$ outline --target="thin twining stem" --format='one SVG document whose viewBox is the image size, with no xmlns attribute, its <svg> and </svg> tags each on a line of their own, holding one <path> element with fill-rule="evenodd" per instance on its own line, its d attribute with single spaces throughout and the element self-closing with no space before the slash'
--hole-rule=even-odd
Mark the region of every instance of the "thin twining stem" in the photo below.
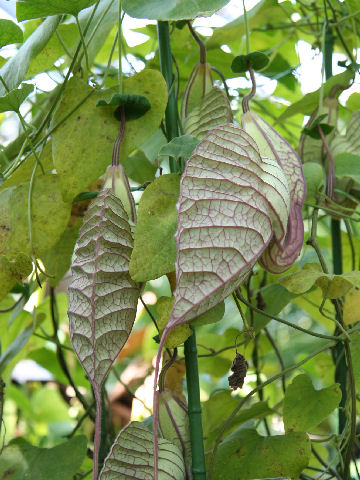
<svg viewBox="0 0 360 480">
<path fill-rule="evenodd" d="M 187 24 L 191 34 L 195 40 L 198 44 L 200 49 L 200 62 L 201 64 L 205 64 L 206 62 L 206 49 L 205 45 L 201 40 L 195 31 L 190 21 L 187 21 Z"/>
<path fill-rule="evenodd" d="M 123 139 L 125 131 L 125 108 L 123 104 L 121 107 L 120 105 L 121 117 L 121 124 L 118 136 L 115 141 L 112 156 L 112 165 L 115 166 L 119 165 L 120 161 L 120 152 Z"/>
<path fill-rule="evenodd" d="M 336 336 L 328 335 L 310 331 L 276 316 L 268 313 L 256 307 L 249 302 L 239 293 L 237 293 L 238 298 L 247 306 L 255 311 L 255 312 L 265 316 L 266 317 L 274 320 L 307 334 L 313 336 L 320 338 L 338 341 L 342 341 L 344 339 L 344 335 Z"/>
<path fill-rule="evenodd" d="M 253 69 L 249 62 L 248 67 L 252 84 L 252 88 L 249 94 L 244 96 L 242 100 L 242 107 L 243 113 L 250 111 L 249 102 L 255 95 L 256 91 L 256 83 Z"/>
<path fill-rule="evenodd" d="M 216 456 L 217 450 L 224 434 L 230 425 L 231 422 L 247 401 L 251 397 L 255 394 L 261 389 L 272 383 L 283 376 L 289 373 L 298 368 L 311 359 L 321 353 L 333 347 L 337 343 L 333 341 L 328 343 L 311 354 L 309 355 L 301 361 L 289 367 L 277 374 L 273 376 L 255 388 L 244 397 L 235 408 L 225 421 L 221 429 L 221 430 L 216 438 L 210 462 L 208 476 L 208 480 L 211 480 L 213 470 Z"/>
</svg>

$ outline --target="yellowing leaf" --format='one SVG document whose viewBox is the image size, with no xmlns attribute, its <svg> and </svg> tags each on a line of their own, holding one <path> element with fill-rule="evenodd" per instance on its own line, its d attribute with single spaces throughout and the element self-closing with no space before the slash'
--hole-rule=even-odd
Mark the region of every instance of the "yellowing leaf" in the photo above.
<svg viewBox="0 0 360 480">
<path fill-rule="evenodd" d="M 161 335 L 165 328 L 170 317 L 173 305 L 174 299 L 173 297 L 160 297 L 157 302 L 156 307 L 157 312 L 159 316 L 158 317 L 157 321 Z M 185 324 L 180 326 L 176 327 L 167 335 L 165 343 L 165 348 L 171 349 L 183 344 L 192 333 L 189 325 Z"/>
<path fill-rule="evenodd" d="M 357 289 L 351 288 L 346 295 L 344 303 L 343 314 L 343 320 L 346 325 L 350 325 L 356 323 L 360 320 L 360 290 L 355 290 Z"/>
<path fill-rule="evenodd" d="M 111 163 L 111 159 L 114 142 L 119 132 L 120 124 L 113 115 L 115 107 L 96 107 L 96 100 L 104 97 L 107 92 L 97 92 L 78 78 L 74 77 L 69 81 L 54 119 L 54 125 L 63 120 L 82 100 L 83 102 L 56 130 L 53 135 L 53 154 L 54 164 L 60 179 L 61 190 L 65 200 L 71 201 L 74 197 L 105 172 L 107 166 Z M 147 113 L 138 119 L 126 122 L 125 133 L 121 148 L 120 158 L 124 159 L 130 154 L 157 130 L 163 116 L 167 102 L 167 91 L 165 82 L 160 72 L 146 69 L 123 81 L 123 94 L 135 94 L 144 96 L 149 100 L 151 107 Z"/>
<path fill-rule="evenodd" d="M 339 275 L 327 274 L 323 273 L 317 264 L 306 264 L 302 271 L 290 274 L 279 280 L 279 283 L 292 293 L 301 294 L 307 292 L 311 287 L 315 285 L 321 288 L 324 297 L 332 299 L 338 298 L 344 295 L 354 286 L 360 288 L 360 271 L 355 271 Z"/>
<path fill-rule="evenodd" d="M 61 194 L 57 175 L 47 174 L 35 178 L 32 194 L 32 208 L 31 212 L 33 241 L 33 251 L 35 255 L 40 255 L 53 246 L 57 241 L 65 229 L 70 216 L 71 205 L 63 201 Z M 2 227 L 0 233 L 0 254 L 13 254 L 21 252 L 30 254 L 28 211 L 29 181 L 0 191 L 0 210 L 2 214 Z"/>
</svg>

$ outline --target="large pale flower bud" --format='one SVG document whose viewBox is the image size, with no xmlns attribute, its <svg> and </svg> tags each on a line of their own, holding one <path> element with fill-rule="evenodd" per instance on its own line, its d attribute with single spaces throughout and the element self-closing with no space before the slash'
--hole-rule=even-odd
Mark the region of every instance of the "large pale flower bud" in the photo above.
<svg viewBox="0 0 360 480">
<path fill-rule="evenodd" d="M 186 119 L 194 108 L 201 106 L 202 103 L 206 95 L 213 87 L 213 81 L 210 64 L 198 62 L 195 66 L 187 82 L 183 96 L 181 107 L 181 120 L 184 125 Z"/>
<path fill-rule="evenodd" d="M 301 210 L 305 199 L 305 194 L 306 188 L 300 159 L 296 153 L 285 139 L 280 136 L 268 123 L 255 113 L 247 112 L 242 115 L 242 125 L 244 129 L 255 141 L 263 158 L 267 158 L 275 160 L 284 173 L 287 181 L 290 194 L 290 209 L 286 234 L 281 238 L 274 236 L 269 245 L 262 255 L 260 262 L 264 268 L 273 273 L 281 273 L 290 267 L 297 258 L 300 253 L 302 247 L 304 236 L 304 230 Z M 276 230 L 276 223 L 273 219 L 273 225 L 274 233 Z M 272 203 L 271 198 L 268 203 Z"/>
</svg>

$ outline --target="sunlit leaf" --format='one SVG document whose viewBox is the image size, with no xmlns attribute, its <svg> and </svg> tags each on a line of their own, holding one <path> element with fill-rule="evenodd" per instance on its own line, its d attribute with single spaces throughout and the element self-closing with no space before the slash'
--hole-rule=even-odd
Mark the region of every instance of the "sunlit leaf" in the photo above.
<svg viewBox="0 0 360 480">
<path fill-rule="evenodd" d="M 101 480 L 110 480 L 117 477 L 122 478 L 131 478 L 135 480 L 141 480 L 153 477 L 154 461 L 154 457 L 153 453 L 154 449 L 152 433 L 140 422 L 132 422 L 121 430 L 110 450 L 109 454 L 105 460 L 104 465 L 99 478 Z M 181 453 L 177 447 L 167 440 L 159 438 L 159 480 L 185 480 L 185 470 L 183 458 Z"/>
<path fill-rule="evenodd" d="M 50 478 L 53 480 L 68 480 L 77 472 L 81 465 L 86 454 L 87 440 L 85 436 L 81 435 L 77 435 L 66 442 L 51 448 L 40 448 L 32 445 L 22 438 L 17 438 L 11 441 L 8 446 L 4 449 L 1 456 L 0 471 L 0 478 L 11 480 L 45 480 Z"/>
<path fill-rule="evenodd" d="M 277 120 L 278 124 L 282 122 L 286 119 L 298 113 L 304 113 L 302 114 L 310 115 L 317 106 L 318 105 L 320 92 L 319 89 L 315 91 L 305 95 L 298 101 L 289 106 L 279 117 Z M 345 72 L 333 76 L 323 84 L 323 93 L 324 97 L 328 96 L 333 88 L 337 86 L 348 88 L 349 84 L 354 77 L 354 72 L 350 70 L 346 70 Z M 343 89 L 340 88 L 337 92 L 338 96 Z"/>
<path fill-rule="evenodd" d="M 156 310 L 158 314 L 157 324 L 158 324 L 160 336 L 164 330 L 167 324 L 170 317 L 173 306 L 174 298 L 172 297 L 160 297 L 156 304 Z M 192 335 L 192 331 L 189 326 L 185 324 L 174 328 L 168 335 L 165 342 L 165 348 L 172 349 L 182 344 L 186 341 L 188 337 Z"/>
<path fill-rule="evenodd" d="M 176 246 L 174 235 L 177 226 L 176 205 L 179 195 L 179 185 L 180 177 L 176 174 L 161 175 L 147 188 L 141 198 L 138 210 L 138 219 L 134 234 L 134 249 L 131 256 L 130 267 L 130 273 L 133 279 L 139 282 L 157 278 L 165 274 L 174 270 L 174 264 L 176 257 Z"/>
<path fill-rule="evenodd" d="M 23 33 L 20 27 L 10 20 L 6 19 L 0 19 L 0 48 L 6 45 L 16 43 L 21 43 L 23 40 Z"/>
<path fill-rule="evenodd" d="M 190 157 L 193 151 L 200 141 L 192 135 L 181 135 L 183 136 L 173 138 L 168 144 L 162 146 L 158 154 L 159 157 L 172 157 L 176 159 L 182 158 L 186 159 Z"/>
<path fill-rule="evenodd" d="M 317 426 L 322 421 L 339 405 L 341 398 L 341 391 L 338 383 L 329 387 L 318 390 L 315 389 L 309 376 L 304 373 L 295 377 L 291 384 L 287 388 L 284 400 L 284 410 L 283 408 L 284 423 L 286 432 L 306 432 Z"/>
<path fill-rule="evenodd" d="M 12 90 L 4 96 L 0 98 L 0 113 L 10 111 L 18 112 L 21 104 L 23 103 L 29 94 L 33 91 L 34 87 L 32 84 L 24 83 L 18 88 Z"/>
<path fill-rule="evenodd" d="M 15 89 L 24 78 L 28 69 L 31 59 L 35 57 L 45 46 L 55 31 L 59 22 L 60 18 L 54 15 L 53 17 L 47 18 L 35 31 L 22 45 L 15 55 L 10 58 L 0 69 L 0 74 L 4 80 L 9 90 Z M 6 95 L 7 92 L 4 86 L 0 83 L 0 97 Z"/>
<path fill-rule="evenodd" d="M 93 89 L 75 76 L 69 82 L 55 116 L 54 123 L 61 121 L 79 102 L 84 101 L 71 116 L 57 128 L 52 137 L 54 165 L 59 175 L 61 188 L 64 198 L 71 201 L 74 197 L 105 172 L 106 168 L 111 162 L 112 151 L 114 142 L 119 132 L 120 124 L 114 116 L 114 107 L 96 107 L 96 99 L 104 97 L 104 92 L 95 93 Z M 167 95 L 166 84 L 160 72 L 146 69 L 123 81 L 123 93 L 141 95 L 146 96 L 151 104 L 151 109 L 139 119 L 126 123 L 125 134 L 121 147 L 120 158 L 124 159 L 156 131 L 161 121 L 167 102 Z"/>
<path fill-rule="evenodd" d="M 83 9 L 89 7 L 97 1 L 95 0 L 50 0 L 52 1 L 44 0 L 18 0 L 16 4 L 16 10 L 17 20 L 21 21 L 55 15 L 66 14 L 71 14 L 75 16 Z"/>
<path fill-rule="evenodd" d="M 179 20 L 192 19 L 198 16 L 207 16 L 211 15 L 217 10 L 221 8 L 227 4 L 230 0 L 174 0 L 168 3 L 159 2 L 156 0 L 149 0 L 145 2 L 141 0 L 123 0 L 123 9 L 128 15 L 137 18 L 143 18 L 166 21 L 168 20 L 175 21 Z"/>
</svg>

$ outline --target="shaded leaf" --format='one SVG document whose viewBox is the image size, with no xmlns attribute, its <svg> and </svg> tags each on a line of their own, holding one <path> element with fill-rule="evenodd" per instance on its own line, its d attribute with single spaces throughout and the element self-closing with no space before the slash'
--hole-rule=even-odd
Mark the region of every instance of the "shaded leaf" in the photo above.
<svg viewBox="0 0 360 480">
<path fill-rule="evenodd" d="M 75 351 L 92 384 L 99 392 L 102 384 L 110 368 L 129 336 L 135 319 L 139 288 L 131 279 L 128 270 L 133 241 L 126 213 L 120 200 L 109 189 L 100 192 L 89 206 L 76 244 L 71 268 L 73 277 L 69 290 L 69 305 L 70 337 Z"/>
<path fill-rule="evenodd" d="M 0 98 L 0 113 L 10 111 L 18 112 L 21 104 L 25 101 L 26 97 L 33 91 L 34 87 L 32 84 L 24 83 L 18 88 L 12 90 L 4 96 Z"/>
<path fill-rule="evenodd" d="M 10 20 L 6 19 L 0 19 L 0 48 L 6 45 L 16 43 L 21 43 L 23 40 L 23 33 L 20 27 Z"/>
<path fill-rule="evenodd" d="M 55 15 L 66 14 L 70 14 L 76 16 L 81 10 L 90 6 L 96 2 L 96 0 L 22 0 L 18 0 L 16 4 L 16 10 L 17 20 L 21 21 Z"/>
<path fill-rule="evenodd" d="M 251 480 L 255 478 L 285 477 L 298 478 L 301 472 L 308 464 L 311 453 L 311 444 L 310 440 L 306 434 L 294 432 L 284 435 L 277 435 L 266 437 L 262 437 L 254 430 L 240 428 L 227 437 L 220 445 L 215 459 L 214 476 L 217 480 Z"/>
<path fill-rule="evenodd" d="M 347 125 L 346 134 L 344 135 L 337 134 L 331 141 L 330 146 L 332 152 L 334 156 L 344 153 L 358 155 L 360 146 L 359 124 L 360 118 L 360 110 L 356 110 L 353 114 L 350 120 Z"/>
<path fill-rule="evenodd" d="M 305 95 L 298 101 L 289 106 L 279 117 L 277 120 L 277 123 L 281 123 L 286 119 L 298 113 L 302 113 L 308 115 L 310 115 L 317 106 L 319 101 L 320 89 Z M 354 72 L 350 70 L 347 70 L 339 74 L 333 76 L 323 84 L 323 93 L 324 97 L 329 96 L 332 89 L 336 86 L 344 87 L 342 89 L 340 88 L 337 92 L 338 96 L 344 88 L 348 88 L 349 84 L 354 77 Z"/>
<path fill-rule="evenodd" d="M 225 311 L 225 304 L 224 302 L 220 302 L 220 303 L 209 310 L 205 313 L 196 318 L 189 323 L 194 326 L 198 327 L 196 326 L 206 325 L 218 322 L 219 321 L 223 318 Z"/>
<path fill-rule="evenodd" d="M 284 400 L 283 417 L 286 432 L 306 432 L 317 426 L 320 423 L 339 405 L 341 398 L 341 391 L 338 383 L 329 387 L 318 390 L 315 389 L 309 376 L 304 373 L 295 377 L 292 382 L 287 388 Z"/>
<path fill-rule="evenodd" d="M 13 56 L 0 68 L 0 74 L 4 80 L 9 90 L 16 88 L 26 75 L 30 62 L 45 46 L 56 29 L 60 19 L 58 16 L 53 16 L 45 20 L 21 46 L 14 56 Z M 0 84 L 0 97 L 6 95 L 6 90 L 2 84 Z"/>
<path fill-rule="evenodd" d="M 224 91 L 217 87 L 212 87 L 204 97 L 200 105 L 192 110 L 186 118 L 184 126 L 184 130 L 186 134 L 191 135 L 199 139 L 203 139 L 209 131 L 216 127 L 224 125 L 232 121 L 232 111 L 228 100 Z"/>
<path fill-rule="evenodd" d="M 135 154 L 126 158 L 127 159 L 122 160 L 122 164 L 125 170 L 126 175 L 137 183 L 142 184 L 146 182 L 153 182 L 157 168 L 153 163 L 151 163 L 148 159 L 144 153 L 139 149 Z"/>
<path fill-rule="evenodd" d="M 250 53 L 246 55 L 240 55 L 235 57 L 232 62 L 231 67 L 232 71 L 238 73 L 242 73 L 248 71 L 249 65 L 256 71 L 260 70 L 266 67 L 270 60 L 268 56 L 262 52 L 256 51 Z"/>
<path fill-rule="evenodd" d="M 231 390 L 224 390 L 222 391 L 215 391 L 206 402 L 202 404 L 205 445 L 207 449 L 210 449 L 221 429 L 224 421 L 237 406 L 240 401 L 232 396 Z M 260 419 L 274 412 L 269 408 L 267 402 L 258 402 L 247 408 L 241 409 L 233 419 L 226 430 L 230 432 L 234 430 L 234 428 L 252 419 Z"/>
<path fill-rule="evenodd" d="M 229 0 L 177 0 L 167 3 L 159 2 L 156 0 L 149 0 L 145 2 L 141 0 L 123 0 L 123 10 L 129 15 L 136 18 L 144 18 L 156 20 L 173 21 L 192 19 L 198 16 L 210 16 L 217 10 L 228 4 Z"/>
<path fill-rule="evenodd" d="M 34 167 L 36 163 L 36 160 L 33 154 L 24 160 L 20 165 L 6 181 L 1 185 L 1 189 L 5 189 L 5 188 L 25 182 L 29 181 L 33 172 Z M 39 159 L 43 168 L 45 173 L 51 173 L 54 167 L 53 165 L 51 149 L 51 142 L 48 142 L 40 152 L 38 152 Z M 35 172 L 35 178 L 43 175 L 40 165 Z"/>
<path fill-rule="evenodd" d="M 337 154 L 334 158 L 335 168 L 335 176 L 341 179 L 345 177 L 349 180 L 360 184 L 360 156 L 349 153 L 344 152 L 344 153 Z"/>
<path fill-rule="evenodd" d="M 138 210 L 138 220 L 134 234 L 134 249 L 131 256 L 130 267 L 130 274 L 135 281 L 140 282 L 157 278 L 174 270 L 174 264 L 176 257 L 176 246 L 174 235 L 177 226 L 176 205 L 179 195 L 179 185 L 180 177 L 176 174 L 161 175 L 147 188 L 141 198 Z"/>
<path fill-rule="evenodd" d="M 51 448 L 41 448 L 33 446 L 22 438 L 17 438 L 11 441 L 8 446 L 4 449 L 1 456 L 0 473 L 1 480 L 22 480 L 26 478 L 28 480 L 45 480 L 50 478 L 53 480 L 67 480 L 76 474 L 82 463 L 86 454 L 87 440 L 84 435 L 79 435 L 74 437 L 66 442 Z"/>
<path fill-rule="evenodd" d="M 49 284 L 54 287 L 60 282 L 70 267 L 72 254 L 73 254 L 74 248 L 79 233 L 80 223 L 79 221 L 78 223 L 70 227 L 68 226 L 64 231 L 61 236 L 53 247 L 45 252 L 41 257 L 43 263 L 46 271 L 51 276 L 47 279 Z"/>
<path fill-rule="evenodd" d="M 52 136 L 54 165 L 59 175 L 62 192 L 65 199 L 71 201 L 74 197 L 105 172 L 106 167 L 110 164 L 114 142 L 118 134 L 120 125 L 113 115 L 114 107 L 104 107 L 100 109 L 96 107 L 96 99 L 104 96 L 104 92 L 98 93 L 79 79 L 74 77 L 69 81 L 61 102 L 55 114 L 54 123 L 56 124 L 70 112 L 79 101 L 84 100 L 80 107 L 64 122 L 55 131 Z M 161 121 L 167 102 L 167 91 L 165 82 L 160 72 L 146 69 L 123 81 L 123 92 L 127 94 L 145 95 L 151 103 L 151 109 L 139 119 L 126 123 L 125 134 L 121 147 L 120 160 L 124 159 L 156 131 Z"/>
<path fill-rule="evenodd" d="M 32 220 L 33 250 L 36 255 L 40 255 L 53 246 L 57 241 L 65 229 L 70 216 L 71 205 L 62 201 L 57 174 L 46 174 L 35 178 L 32 194 L 32 207 L 31 216 Z M 21 252 L 30 254 L 28 210 L 29 181 L 0 191 L 0 209 L 2 213 L 2 225 L 0 233 L 0 254 L 13 254 Z"/>
<path fill-rule="evenodd" d="M 70 23 L 66 24 L 61 24 L 57 26 L 57 32 L 62 40 L 63 44 L 61 42 L 57 34 L 56 33 L 52 35 L 46 45 L 36 57 L 31 60 L 27 73 L 27 77 L 31 78 L 32 77 L 39 73 L 45 72 L 55 68 L 54 64 L 60 57 L 64 57 L 66 61 L 68 58 L 63 45 L 64 44 L 69 52 L 73 49 L 75 44 L 79 41 L 79 33 L 77 25 L 74 23 Z"/>
<path fill-rule="evenodd" d="M 180 158 L 188 159 L 192 155 L 193 151 L 200 141 L 192 135 L 181 135 L 183 136 L 173 138 L 168 144 L 162 146 L 159 151 L 158 156 L 161 157 L 173 157 L 176 161 Z"/>
<path fill-rule="evenodd" d="M 99 480 L 111 480 L 116 477 L 123 478 L 131 478 L 135 480 L 153 479 L 154 457 L 153 435 L 141 422 L 132 422 L 121 430 L 110 450 L 109 454 L 105 460 L 103 468 L 100 474 Z M 159 470 L 158 480 L 185 480 L 185 470 L 182 455 L 177 447 L 167 440 L 160 438 L 158 440 L 159 447 L 158 450 L 159 460 L 158 462 Z"/>
</svg>

